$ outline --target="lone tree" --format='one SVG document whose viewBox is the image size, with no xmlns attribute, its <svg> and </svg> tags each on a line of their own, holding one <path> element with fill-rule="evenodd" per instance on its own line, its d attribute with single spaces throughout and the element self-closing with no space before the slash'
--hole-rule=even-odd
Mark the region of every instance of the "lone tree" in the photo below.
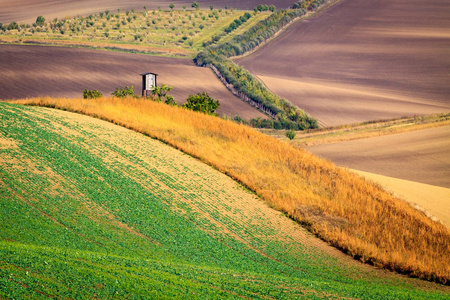
<svg viewBox="0 0 450 300">
<path fill-rule="evenodd" d="M 169 6 L 171 9 L 172 10 L 173 10 L 175 6 L 172 2 Z"/>
<path fill-rule="evenodd" d="M 206 92 L 202 92 L 204 93 L 197 93 L 197 95 L 190 95 L 187 100 L 187 104 L 186 102 L 182 107 L 207 114 L 217 116 L 216 110 L 218 109 L 220 105 L 219 101 L 215 100 L 209 96 Z"/>
<path fill-rule="evenodd" d="M 198 3 L 194 1 L 191 6 L 192 7 L 196 9 L 197 11 L 199 8 L 199 4 Z"/>
<path fill-rule="evenodd" d="M 43 26 L 45 23 L 45 18 L 42 16 L 38 16 L 36 20 L 36 25 L 41 26 Z"/>
</svg>

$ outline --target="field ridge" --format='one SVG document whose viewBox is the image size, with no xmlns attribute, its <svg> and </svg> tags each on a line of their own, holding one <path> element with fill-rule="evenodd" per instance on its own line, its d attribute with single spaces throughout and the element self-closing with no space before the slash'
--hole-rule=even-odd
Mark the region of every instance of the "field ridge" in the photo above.
<svg viewBox="0 0 450 300">
<path fill-rule="evenodd" d="M 54 107 L 95 116 L 143 133 L 163 141 L 205 162 L 242 183 L 267 201 L 272 207 L 285 213 L 292 218 L 305 225 L 314 233 L 349 254 L 363 261 L 413 276 L 448 284 L 449 267 L 445 266 L 450 248 L 450 233 L 448 228 L 429 219 L 424 214 L 414 210 L 407 204 L 360 177 L 341 169 L 330 163 L 317 158 L 303 150 L 296 149 L 286 144 L 261 134 L 252 129 L 223 120 L 145 100 L 131 99 L 68 100 L 39 98 L 24 100 L 17 103 Z M 415 240 L 417 236 L 421 236 L 421 240 Z M 426 233 L 422 229 L 427 228 Z"/>
<path fill-rule="evenodd" d="M 93 297 L 98 298 L 230 298 L 243 297 L 255 299 L 308 299 L 337 298 L 382 299 L 392 297 L 418 299 L 445 299 L 450 292 L 447 287 L 366 267 L 327 245 L 279 212 L 272 209 L 257 197 L 225 175 L 197 160 L 149 137 L 94 118 L 58 110 L 1 103 L 0 135 L 0 214 L 3 220 L 0 224 L 0 298 L 39 298 L 46 297 L 69 298 Z M 114 221 L 119 221 L 143 235 L 136 235 Z M 25 197 L 34 207 L 22 202 L 16 195 Z M 39 212 L 44 212 L 58 223 Z"/>
</svg>

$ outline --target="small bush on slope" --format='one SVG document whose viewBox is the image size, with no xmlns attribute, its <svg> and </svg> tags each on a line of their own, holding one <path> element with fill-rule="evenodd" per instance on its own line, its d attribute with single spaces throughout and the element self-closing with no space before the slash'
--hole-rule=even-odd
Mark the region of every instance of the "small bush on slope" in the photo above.
<svg viewBox="0 0 450 300">
<path fill-rule="evenodd" d="M 92 115 L 138 131 L 163 141 L 202 160 L 247 186 L 268 202 L 273 207 L 285 213 L 295 220 L 305 225 L 313 232 L 330 243 L 362 261 L 425 279 L 450 284 L 450 232 L 446 227 L 433 221 L 375 185 L 348 171 L 340 168 L 307 152 L 262 134 L 248 127 L 202 114 L 141 99 L 128 99 L 106 98 L 91 100 L 76 100 L 41 98 L 22 100 L 17 103 L 52 107 Z"/>
</svg>

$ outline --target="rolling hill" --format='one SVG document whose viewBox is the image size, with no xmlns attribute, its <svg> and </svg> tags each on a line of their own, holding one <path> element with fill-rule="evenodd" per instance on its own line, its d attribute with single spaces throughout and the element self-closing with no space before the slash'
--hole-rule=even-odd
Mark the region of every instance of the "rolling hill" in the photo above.
<svg viewBox="0 0 450 300">
<path fill-rule="evenodd" d="M 235 298 L 304 299 L 338 298 L 383 299 L 391 298 L 444 299 L 450 294 L 448 288 L 378 270 L 358 263 L 325 244 L 282 214 L 270 208 L 256 196 L 228 177 L 188 155 L 146 136 L 103 121 L 76 114 L 48 109 L 0 103 L 0 184 L 1 188 L 0 293 L 1 298 L 46 297 L 71 298 L 89 297 L 104 298 Z"/>
<path fill-rule="evenodd" d="M 308 19 L 293 24 L 275 39 L 250 55 L 235 61 L 260 78 L 271 91 L 295 104 L 317 119 L 324 126 L 330 126 L 375 120 L 450 111 L 449 97 L 450 64 L 447 58 L 450 45 L 450 9 L 446 0 L 428 1 L 425 5 L 422 1 L 384 0 L 342 0 Z"/>
<path fill-rule="evenodd" d="M 129 85 L 134 85 L 136 94 L 140 94 L 142 82 L 140 73 L 151 72 L 159 74 L 158 84 L 164 83 L 174 87 L 170 94 L 180 103 L 184 103 L 189 95 L 203 92 L 207 92 L 221 103 L 218 113 L 232 116 L 239 115 L 245 119 L 257 117 L 265 118 L 264 114 L 253 108 L 235 96 L 221 83 L 210 69 L 196 67 L 192 60 L 179 58 L 160 57 L 138 54 L 70 48 L 40 46 L 0 45 L 0 65 L 2 69 L 0 73 L 0 99 L 18 99 L 28 97 L 48 96 L 74 98 L 82 96 L 83 89 L 98 90 L 108 96 L 118 87 Z"/>
<path fill-rule="evenodd" d="M 435 128 L 357 140 L 338 143 L 327 144 L 308 147 L 309 151 L 315 154 L 328 159 L 341 166 L 359 170 L 402 179 L 448 188 L 450 188 L 450 126 L 444 126 Z"/>
</svg>

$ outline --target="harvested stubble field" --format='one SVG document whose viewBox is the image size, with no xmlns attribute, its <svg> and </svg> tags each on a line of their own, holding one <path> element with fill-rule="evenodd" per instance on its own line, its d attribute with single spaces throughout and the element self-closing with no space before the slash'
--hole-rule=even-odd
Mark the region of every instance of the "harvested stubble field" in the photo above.
<svg viewBox="0 0 450 300">
<path fill-rule="evenodd" d="M 141 10 L 145 6 L 149 9 L 155 10 L 159 7 L 164 10 L 170 10 L 169 6 L 172 2 L 176 9 L 182 9 L 184 5 L 188 9 L 192 9 L 191 4 L 195 1 L 171 0 L 161 0 L 157 1 L 139 0 L 128 0 L 124 1 L 114 0 L 82 0 L 78 1 L 62 0 L 56 1 L 49 5 L 48 1 L 40 0 L 34 1 L 26 0 L 20 1 L 0 1 L 0 22 L 5 23 L 14 22 L 31 24 L 36 21 L 36 17 L 41 15 L 48 19 L 60 18 L 68 16 L 70 17 L 78 15 L 87 15 L 108 10 L 115 11 L 119 8 L 123 10 L 132 10 L 130 9 Z M 197 2 L 201 9 L 209 9 L 212 4 L 216 9 L 225 7 L 232 8 L 250 10 L 260 4 L 274 5 L 278 8 L 287 8 L 295 2 L 291 0 L 229 0 L 225 1 L 217 0 L 199 0 Z"/>
<path fill-rule="evenodd" d="M 408 115 L 448 112 L 450 108 L 450 61 L 447 56 L 450 45 L 450 7 L 446 0 L 427 1 L 379 0 L 342 0 L 317 15 L 295 24 L 287 29 L 274 40 L 251 55 L 237 60 L 238 63 L 260 78 L 273 92 L 287 99 L 319 120 L 324 125 L 329 126 L 374 120 L 396 118 Z"/>
<path fill-rule="evenodd" d="M 0 125 L 0 213 L 2 220 L 0 224 L 0 298 L 46 297 L 69 298 L 179 298 L 201 299 L 243 297 L 257 299 L 386 299 L 390 298 L 429 299 L 445 299 L 450 293 L 449 288 L 363 266 L 333 249 L 278 212 L 268 207 L 264 202 L 225 175 L 193 158 L 146 136 L 103 121 L 76 114 L 43 108 L 29 107 L 0 103 L 1 120 Z"/>
<path fill-rule="evenodd" d="M 105 95 L 109 95 L 118 87 L 129 85 L 134 85 L 136 94 L 140 94 L 142 82 L 140 74 L 146 72 L 153 72 L 158 74 L 158 84 L 164 83 L 174 87 L 171 93 L 177 102 L 183 103 L 189 95 L 199 93 L 204 91 L 220 102 L 219 114 L 225 114 L 232 117 L 238 115 L 245 119 L 257 117 L 265 118 L 264 114 L 256 110 L 229 92 L 210 69 L 197 67 L 190 59 L 156 57 L 147 55 L 116 52 L 57 47 L 37 46 L 0 45 L 0 99 L 15 99 L 29 97 L 47 96 L 72 98 L 82 96 L 83 89 L 98 90 Z"/>
<path fill-rule="evenodd" d="M 423 278 L 448 283 L 450 268 L 448 258 L 450 254 L 450 231 L 445 226 L 432 221 L 423 214 L 374 185 L 351 173 L 316 157 L 303 150 L 297 149 L 245 126 L 183 109 L 145 100 L 104 98 L 95 100 L 74 100 L 41 98 L 18 101 L 17 103 L 46 106 L 79 112 L 105 119 L 157 138 L 202 160 L 242 183 L 260 196 L 274 208 L 283 212 L 295 220 L 305 225 L 313 232 L 333 245 L 360 260 Z"/>
</svg>

